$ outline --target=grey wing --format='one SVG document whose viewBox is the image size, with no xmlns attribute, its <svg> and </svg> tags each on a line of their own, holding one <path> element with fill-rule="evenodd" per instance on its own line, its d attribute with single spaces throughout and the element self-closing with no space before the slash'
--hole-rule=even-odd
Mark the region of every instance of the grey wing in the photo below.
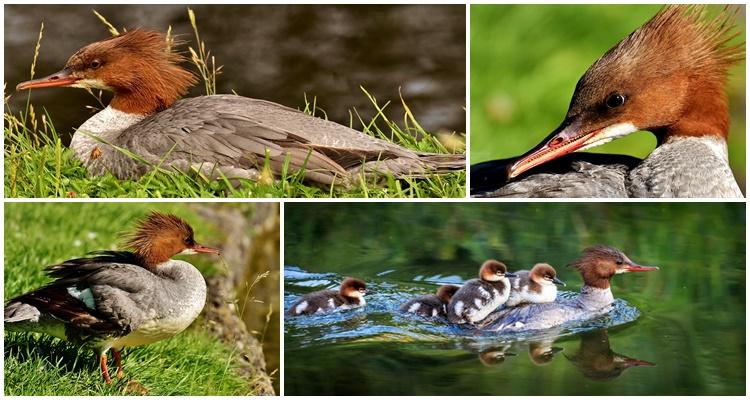
<svg viewBox="0 0 750 400">
<path fill-rule="evenodd" d="M 117 144 L 142 156 L 153 165 L 164 161 L 166 165 L 182 170 L 200 168 L 205 171 L 213 167 L 231 167 L 238 171 L 260 170 L 267 156 L 274 174 L 279 175 L 288 157 L 291 172 L 305 168 L 307 179 L 330 185 L 339 178 L 348 176 L 347 169 L 368 161 L 402 156 L 406 152 L 398 147 L 335 123 L 311 116 L 273 103 L 236 96 L 221 95 L 217 96 L 206 96 L 178 101 L 170 108 L 140 122 L 122 133 Z"/>
<path fill-rule="evenodd" d="M 475 196 L 479 197 L 552 198 L 578 197 L 601 198 L 628 198 L 628 191 L 625 184 L 628 171 L 628 166 L 619 164 L 598 165 L 582 161 L 577 161 L 572 164 L 574 171 L 560 174 L 545 173 L 535 174 L 520 180 L 510 182 L 497 190 Z"/>
<path fill-rule="evenodd" d="M 140 324 L 151 317 L 148 313 L 155 308 L 153 304 L 158 294 L 154 276 L 151 272 L 139 266 L 128 264 L 113 264 L 105 268 L 99 269 L 78 285 L 91 289 L 96 310 L 130 331 L 137 329 Z"/>
</svg>

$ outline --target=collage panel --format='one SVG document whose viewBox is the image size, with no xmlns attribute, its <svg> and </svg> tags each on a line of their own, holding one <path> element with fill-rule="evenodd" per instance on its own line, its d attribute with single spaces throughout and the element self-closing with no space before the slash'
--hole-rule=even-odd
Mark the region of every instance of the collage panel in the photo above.
<svg viewBox="0 0 750 400">
<path fill-rule="evenodd" d="M 297 203 L 285 205 L 284 282 L 284 386 L 286 395 L 515 395 L 611 395 L 743 395 L 745 391 L 745 256 L 745 203 L 462 203 L 375 203 L 329 204 Z"/>
<path fill-rule="evenodd" d="M 4 325 L 4 392 L 5 396 L 38 395 L 72 396 L 113 395 L 279 395 L 280 341 L 279 297 L 280 271 L 279 236 L 280 222 L 279 203 L 134 203 L 27 202 L 5 204 Z"/>
<path fill-rule="evenodd" d="M 746 99 L 745 69 L 745 5 L 638 5 L 628 4 L 506 5 L 472 4 L 470 8 L 471 70 L 471 195 L 475 197 L 554 197 L 558 198 L 593 197 L 626 198 L 630 197 L 743 198 L 745 193 Z"/>
<path fill-rule="evenodd" d="M 429 197 L 466 197 L 466 159 L 465 155 L 466 29 L 465 5 L 251 5 L 98 5 L 26 5 L 5 5 L 5 52 L 15 57 L 5 57 L 6 104 L 5 197 L 263 197 Z"/>
</svg>

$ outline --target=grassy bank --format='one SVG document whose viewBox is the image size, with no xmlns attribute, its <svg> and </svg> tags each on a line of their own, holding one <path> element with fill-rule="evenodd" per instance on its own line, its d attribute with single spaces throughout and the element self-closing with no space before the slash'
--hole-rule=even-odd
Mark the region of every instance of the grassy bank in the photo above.
<svg viewBox="0 0 750 400">
<path fill-rule="evenodd" d="M 142 394 L 142 386 L 152 395 L 253 395 L 252 381 L 239 376 L 233 348 L 222 343 L 205 331 L 203 318 L 199 318 L 184 332 L 172 338 L 150 345 L 124 350 L 123 355 L 125 379 L 115 380 L 111 387 L 103 383 L 96 358 L 91 350 L 79 348 L 59 340 L 37 334 L 5 333 L 4 366 L 5 395 L 59 395 Z M 172 212 L 188 220 L 196 231 L 196 241 L 220 247 L 224 240 L 217 229 L 186 207 L 178 204 L 102 203 L 7 203 L 5 209 L 5 276 L 4 285 L 5 301 L 49 282 L 43 271 L 44 267 L 97 250 L 118 248 L 119 235 L 150 210 Z M 214 275 L 223 268 L 221 260 L 211 256 L 188 256 L 183 258 L 194 264 L 206 276 Z"/>
<path fill-rule="evenodd" d="M 149 173 L 137 180 L 119 180 L 110 174 L 100 177 L 89 177 L 84 166 L 73 157 L 73 153 L 62 143 L 68 133 L 55 130 L 54 117 L 32 102 L 32 92 L 13 95 L 28 95 L 25 110 L 11 110 L 6 96 L 4 118 L 5 150 L 5 197 L 166 197 L 179 198 L 212 197 L 261 198 L 304 197 L 366 197 L 371 198 L 394 197 L 404 198 L 419 197 L 463 197 L 465 193 L 465 171 L 443 176 L 434 176 L 421 180 L 396 180 L 389 176 L 372 178 L 351 187 L 332 187 L 310 186 L 304 183 L 304 171 L 283 171 L 275 178 L 268 172 L 259 182 L 243 181 L 238 187 L 227 180 L 210 180 L 198 174 L 180 172 L 155 168 Z M 412 150 L 436 153 L 448 153 L 446 147 L 431 134 L 424 130 L 403 100 L 404 118 L 402 123 L 389 120 L 382 111 L 387 107 L 395 107 L 387 103 L 380 103 L 363 89 L 376 113 L 372 120 L 362 120 L 356 110 L 352 111 L 349 126 L 365 133 L 397 144 Z M 189 10 L 188 15 L 193 26 L 196 46 L 190 49 L 190 60 L 202 81 L 204 94 L 215 94 L 216 82 L 222 69 L 200 38 L 195 15 Z M 325 113 L 305 96 L 301 109 L 308 114 L 325 118 Z M 447 142 L 456 144 L 459 152 L 464 152 L 462 134 L 447 136 Z M 42 26 L 31 67 L 31 78 L 33 78 L 41 42 L 44 36 Z M 101 94 L 92 94 L 92 109 L 104 108 Z M 118 31 L 103 17 L 97 15 L 113 35 Z"/>
</svg>

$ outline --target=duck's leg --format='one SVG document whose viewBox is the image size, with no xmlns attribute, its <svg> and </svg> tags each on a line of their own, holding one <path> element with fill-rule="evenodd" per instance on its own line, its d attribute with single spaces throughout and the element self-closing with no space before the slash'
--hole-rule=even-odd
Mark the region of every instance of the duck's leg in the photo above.
<svg viewBox="0 0 750 400">
<path fill-rule="evenodd" d="M 100 355 L 100 364 L 102 375 L 104 379 L 107 384 L 111 384 L 112 382 L 111 377 L 110 377 L 107 365 L 107 359 L 106 352 L 101 354 Z"/>
<path fill-rule="evenodd" d="M 121 362 L 121 352 L 122 351 L 113 349 L 112 351 L 113 351 L 116 367 L 117 368 L 116 375 L 118 379 L 122 379 L 124 374 Z"/>
</svg>

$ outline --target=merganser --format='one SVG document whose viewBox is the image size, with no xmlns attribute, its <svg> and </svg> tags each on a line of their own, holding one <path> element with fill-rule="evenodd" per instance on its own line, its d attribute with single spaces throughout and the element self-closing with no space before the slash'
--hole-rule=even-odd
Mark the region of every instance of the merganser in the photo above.
<svg viewBox="0 0 750 400">
<path fill-rule="evenodd" d="M 472 166 L 472 191 L 480 197 L 743 197 L 729 166 L 726 141 L 729 123 L 728 105 L 724 87 L 729 68 L 744 58 L 744 44 L 727 44 L 737 35 L 734 14 L 725 10 L 709 22 L 704 22 L 705 6 L 670 5 L 663 8 L 655 16 L 608 51 L 587 70 L 577 85 L 565 121 L 536 147 L 518 158 L 486 162 Z M 601 155 L 571 156 L 559 160 L 554 168 L 540 171 L 536 167 L 574 152 L 594 147 L 640 130 L 650 131 L 657 137 L 658 147 L 642 161 L 629 157 Z"/>
<path fill-rule="evenodd" d="M 123 348 L 153 343 L 176 335 L 189 326 L 203 310 L 206 297 L 206 283 L 200 272 L 192 265 L 184 261 L 170 259 L 177 254 L 219 253 L 218 249 L 202 246 L 194 241 L 193 231 L 189 224 L 176 216 L 154 212 L 148 215 L 128 238 L 128 247 L 133 251 L 99 251 L 88 257 L 69 260 L 46 269 L 54 281 L 41 288 L 11 299 L 4 309 L 4 326 L 7 331 L 39 332 L 92 348 L 98 355 L 103 378 L 107 384 L 111 384 L 107 363 L 107 350 L 112 349 L 116 365 L 118 378 L 122 378 L 121 352 Z"/>
<path fill-rule="evenodd" d="M 364 297 L 367 291 L 365 282 L 359 279 L 353 278 L 346 278 L 341 285 L 339 291 L 327 290 L 318 291 L 306 294 L 294 303 L 288 310 L 288 315 L 292 316 L 305 315 L 320 313 L 325 313 L 364 306 L 366 302 Z"/>
<path fill-rule="evenodd" d="M 137 29 L 85 46 L 72 55 L 62 70 L 46 77 L 17 84 L 16 90 L 51 87 L 72 87 L 113 91 L 115 96 L 107 107 L 90 118 L 75 131 L 70 146 L 92 175 L 102 175 L 109 171 L 120 179 L 136 179 L 157 165 L 186 172 L 197 170 L 211 177 L 258 179 L 266 159 L 275 175 L 280 175 L 288 158 L 290 171 L 305 170 L 307 181 L 328 185 L 346 184 L 363 173 L 367 176 L 390 174 L 398 179 L 410 177 L 418 178 L 465 169 L 465 156 L 457 154 L 435 154 L 415 152 L 333 122 L 311 116 L 299 111 L 270 102 L 233 95 L 214 95 L 178 100 L 198 81 L 193 74 L 178 65 L 185 59 L 170 47 L 163 34 Z M 147 162 L 139 161 L 127 153 L 133 153 Z"/>
<path fill-rule="evenodd" d="M 557 296 L 557 289 L 556 285 L 561 285 L 565 286 L 565 283 L 558 278 L 555 270 L 551 265 L 544 263 L 539 263 L 534 266 L 531 271 L 525 270 L 515 271 L 516 277 L 511 279 L 511 291 L 508 299 L 505 304 L 506 307 L 513 307 L 523 303 L 542 303 L 551 302 L 555 300 Z"/>
<path fill-rule="evenodd" d="M 584 283 L 577 297 L 565 299 L 559 299 L 550 303 L 530 304 L 509 308 L 504 308 L 490 315 L 482 324 L 481 329 L 505 332 L 512 332 L 550 329 L 570 322 L 586 320 L 603 314 L 609 311 L 614 300 L 610 285 L 610 279 L 617 274 L 632 272 L 642 272 L 658 270 L 658 267 L 642 266 L 635 263 L 619 250 L 608 246 L 597 245 L 585 249 L 580 257 L 568 265 L 576 268 L 582 276 Z"/>
<path fill-rule="evenodd" d="M 511 289 L 509 278 L 515 277 L 515 274 L 509 273 L 505 264 L 496 260 L 487 260 L 482 265 L 479 271 L 479 279 L 473 279 L 466 282 L 452 297 L 447 308 L 448 319 L 451 323 L 464 324 L 475 324 L 481 321 L 493 311 L 502 305 L 508 300 Z"/>
<path fill-rule="evenodd" d="M 454 285 L 442 285 L 437 290 L 435 295 L 423 295 L 410 300 L 400 306 L 399 310 L 402 312 L 414 313 L 425 317 L 446 316 L 446 307 L 452 297 L 459 289 L 459 287 Z"/>
</svg>

